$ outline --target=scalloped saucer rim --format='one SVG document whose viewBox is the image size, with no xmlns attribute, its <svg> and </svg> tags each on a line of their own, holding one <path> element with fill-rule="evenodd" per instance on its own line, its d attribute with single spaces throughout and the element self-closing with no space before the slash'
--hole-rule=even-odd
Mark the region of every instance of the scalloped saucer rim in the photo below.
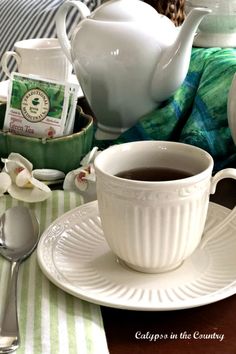
<svg viewBox="0 0 236 354">
<path fill-rule="evenodd" d="M 168 273 L 156 274 L 144 274 L 130 269 L 117 260 L 116 256 L 111 252 L 104 238 L 98 213 L 97 200 L 82 205 L 64 214 L 51 224 L 41 237 L 37 251 L 38 262 L 41 269 L 51 282 L 63 290 L 81 299 L 105 306 L 123 309 L 145 311 L 163 311 L 184 309 L 206 305 L 226 298 L 236 293 L 236 259 L 234 262 L 234 254 L 236 250 L 236 222 L 231 222 L 202 249 L 200 247 L 177 269 Z M 205 230 L 213 227 L 215 223 L 220 221 L 229 213 L 229 209 L 214 203 L 210 203 L 208 216 Z"/>
</svg>

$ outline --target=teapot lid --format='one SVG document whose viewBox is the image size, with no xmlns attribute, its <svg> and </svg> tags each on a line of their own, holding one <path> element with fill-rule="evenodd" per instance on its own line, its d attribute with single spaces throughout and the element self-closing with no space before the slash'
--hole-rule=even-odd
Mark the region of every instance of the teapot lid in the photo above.
<svg viewBox="0 0 236 354">
<path fill-rule="evenodd" d="M 150 21 L 157 21 L 157 11 L 153 7 L 142 1 L 138 0 L 112 0 L 105 3 L 96 9 L 89 17 L 91 19 L 102 21 L 138 21 L 142 22 L 147 20 Z"/>
</svg>

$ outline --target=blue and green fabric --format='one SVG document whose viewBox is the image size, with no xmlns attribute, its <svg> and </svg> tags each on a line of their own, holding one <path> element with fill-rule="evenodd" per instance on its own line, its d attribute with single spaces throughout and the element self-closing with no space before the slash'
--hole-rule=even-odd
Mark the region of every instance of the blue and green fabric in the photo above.
<svg viewBox="0 0 236 354">
<path fill-rule="evenodd" d="M 116 140 L 111 142 L 106 141 L 94 142 L 101 147 L 105 147 L 112 143 L 121 143 L 138 140 L 167 140 L 178 141 L 198 146 L 206 150 L 213 156 L 215 163 L 215 171 L 228 166 L 236 166 L 236 148 L 232 138 L 228 124 L 227 113 L 227 104 L 228 94 L 234 74 L 236 73 L 236 49 L 231 48 L 227 49 L 215 48 L 193 48 L 192 51 L 189 70 L 184 82 L 171 98 L 164 102 L 158 108 L 141 118 L 135 125 L 125 132 Z"/>
</svg>

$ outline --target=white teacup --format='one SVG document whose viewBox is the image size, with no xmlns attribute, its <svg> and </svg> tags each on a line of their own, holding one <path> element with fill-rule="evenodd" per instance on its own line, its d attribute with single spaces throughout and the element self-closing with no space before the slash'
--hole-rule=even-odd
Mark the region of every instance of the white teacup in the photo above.
<svg viewBox="0 0 236 354">
<path fill-rule="evenodd" d="M 16 60 L 19 73 L 28 75 L 31 74 L 44 78 L 63 82 L 68 81 L 72 71 L 72 66 L 62 50 L 57 38 L 36 38 L 34 39 L 29 39 L 16 42 L 14 46 L 15 51 L 8 51 L 4 53 L 1 59 L 1 63 L 3 70 L 8 77 L 12 76 L 9 69 L 9 61 L 12 57 Z"/>
<path fill-rule="evenodd" d="M 149 273 L 165 272 L 176 268 L 188 257 L 193 253 L 201 241 L 207 214 L 210 194 L 214 193 L 218 181 L 224 178 L 236 178 L 236 169 L 230 168 L 220 171 L 212 178 L 213 159 L 207 152 L 197 147 L 181 143 L 158 141 L 141 141 L 112 146 L 100 153 L 95 160 L 95 167 L 97 182 L 97 197 L 102 226 L 105 237 L 112 251 L 129 266 L 136 270 Z M 118 177 L 117 175 L 124 171 L 143 168 L 147 169 L 155 167 L 169 168 L 187 173 L 187 177 L 171 180 L 167 180 L 164 172 L 164 181 L 155 181 L 135 180 Z M 167 172 L 172 179 L 174 172 Z"/>
</svg>

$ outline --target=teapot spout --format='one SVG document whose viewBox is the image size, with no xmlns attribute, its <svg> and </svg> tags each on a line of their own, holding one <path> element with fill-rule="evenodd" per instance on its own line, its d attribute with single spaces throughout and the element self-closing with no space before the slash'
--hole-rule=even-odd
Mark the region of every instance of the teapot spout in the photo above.
<svg viewBox="0 0 236 354">
<path fill-rule="evenodd" d="M 181 27 L 176 29 L 179 33 L 177 35 L 176 41 L 166 50 L 162 53 L 162 57 L 158 62 L 153 75 L 151 87 L 151 93 L 154 100 L 158 103 L 167 99 L 177 90 L 184 80 L 188 72 L 191 55 L 191 51 L 195 33 L 204 16 L 212 12 L 210 9 L 203 7 L 198 7 L 191 10 Z"/>
</svg>

